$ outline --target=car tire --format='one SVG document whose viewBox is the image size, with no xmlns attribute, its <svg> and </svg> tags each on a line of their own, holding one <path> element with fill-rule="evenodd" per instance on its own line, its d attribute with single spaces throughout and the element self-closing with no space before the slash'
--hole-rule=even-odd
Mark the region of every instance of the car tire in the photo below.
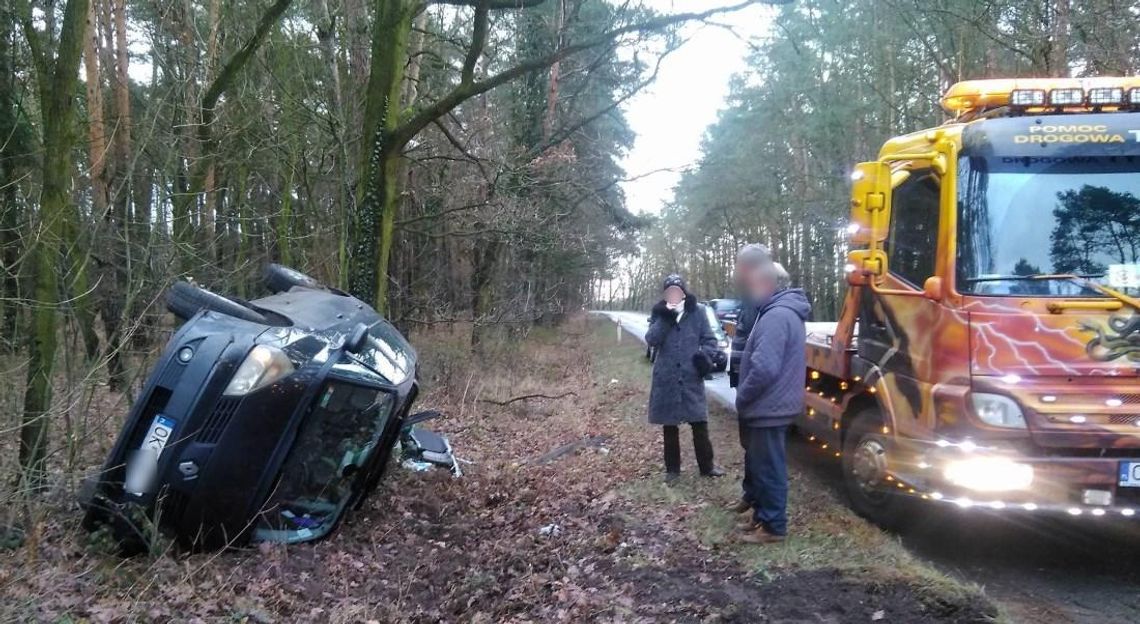
<svg viewBox="0 0 1140 624">
<path fill-rule="evenodd" d="M 889 487 L 895 482 L 887 481 L 889 461 L 892 444 L 890 437 L 881 433 L 883 419 L 877 406 L 859 411 L 845 433 L 841 460 L 844 486 L 852 509 L 861 516 L 886 529 L 896 530 L 904 528 L 913 522 L 917 511 L 915 501 L 907 496 L 896 493 Z"/>
<path fill-rule="evenodd" d="M 173 284 L 166 292 L 166 299 L 167 309 L 180 319 L 187 320 L 202 310 L 209 310 L 247 321 L 264 324 L 270 324 L 268 318 L 261 313 L 242 304 L 185 281 L 180 281 Z"/>
<path fill-rule="evenodd" d="M 274 293 L 286 292 L 294 287 L 299 287 L 314 290 L 328 290 L 325 286 L 314 278 L 294 269 L 278 264 L 272 263 L 266 266 L 263 277 L 265 285 Z"/>
</svg>

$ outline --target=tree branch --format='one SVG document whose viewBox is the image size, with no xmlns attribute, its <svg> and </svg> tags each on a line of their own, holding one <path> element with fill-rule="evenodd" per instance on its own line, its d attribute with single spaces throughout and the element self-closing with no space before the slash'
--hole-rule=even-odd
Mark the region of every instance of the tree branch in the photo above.
<svg viewBox="0 0 1140 624">
<path fill-rule="evenodd" d="M 276 25 L 280 18 L 290 5 L 292 0 L 278 0 L 261 16 L 254 34 L 225 64 L 211 83 L 205 92 L 200 103 L 201 117 L 200 136 L 212 119 L 213 111 L 222 94 L 229 88 L 231 82 L 249 61 L 271 29 Z"/>
<path fill-rule="evenodd" d="M 431 122 L 468 100 L 529 73 L 546 68 L 571 55 L 609 42 L 624 35 L 659 30 L 683 23 L 702 20 L 716 15 L 738 11 L 753 5 L 782 3 L 783 0 L 744 0 L 737 3 L 703 11 L 672 14 L 655 17 L 641 22 L 611 29 L 591 38 L 565 46 L 546 56 L 524 61 L 513 67 L 479 81 L 460 83 L 434 103 L 420 110 L 392 131 L 390 149 L 400 149 Z M 468 6 L 472 0 L 461 3 Z"/>
<path fill-rule="evenodd" d="M 529 8 L 543 4 L 546 0 L 428 0 L 428 4 L 438 4 L 456 6 L 464 6 L 473 7 L 485 5 L 489 10 L 500 10 Z"/>
<path fill-rule="evenodd" d="M 565 398 L 569 396 L 576 396 L 576 392 L 569 391 L 558 395 L 532 394 L 518 396 L 502 401 L 491 399 L 480 399 L 480 401 L 500 406 L 506 406 L 519 401 L 539 398 L 544 399 L 555 400 Z"/>
<path fill-rule="evenodd" d="M 479 0 L 474 16 L 472 40 L 462 67 L 460 79 L 460 85 L 470 85 L 474 80 L 474 74 L 475 68 L 485 46 L 489 28 L 489 10 L 490 0 Z"/>
<path fill-rule="evenodd" d="M 34 27 L 31 8 L 27 0 L 18 0 L 19 21 L 29 48 L 38 75 L 45 77 L 50 70 L 39 38 L 39 34 Z"/>
</svg>

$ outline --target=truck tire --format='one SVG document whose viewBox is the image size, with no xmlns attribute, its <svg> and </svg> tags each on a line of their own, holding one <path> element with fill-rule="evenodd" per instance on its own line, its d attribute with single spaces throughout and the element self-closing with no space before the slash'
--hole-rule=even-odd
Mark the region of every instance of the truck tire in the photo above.
<svg viewBox="0 0 1140 624">
<path fill-rule="evenodd" d="M 844 485 L 852 508 L 858 514 L 884 528 L 894 530 L 905 528 L 914 518 L 917 506 L 910 497 L 893 492 L 894 482 L 888 480 L 888 458 L 892 444 L 889 437 L 881 433 L 883 420 L 878 408 L 866 408 L 858 413 L 851 423 L 845 435 L 841 458 Z"/>
<path fill-rule="evenodd" d="M 187 320 L 202 310 L 209 310 L 237 318 L 261 324 L 271 324 L 266 316 L 257 311 L 239 303 L 188 282 L 180 281 L 175 283 L 167 290 L 166 297 L 167 309 L 182 320 Z"/>
<path fill-rule="evenodd" d="M 327 290 L 318 280 L 296 270 L 276 263 L 272 263 L 266 266 L 263 276 L 264 283 L 274 294 L 287 291 L 294 287 L 299 287 L 314 290 Z"/>
</svg>

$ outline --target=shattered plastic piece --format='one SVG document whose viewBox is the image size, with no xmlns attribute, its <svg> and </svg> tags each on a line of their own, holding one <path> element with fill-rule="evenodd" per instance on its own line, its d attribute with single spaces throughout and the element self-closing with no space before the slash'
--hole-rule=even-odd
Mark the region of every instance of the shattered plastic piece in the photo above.
<svg viewBox="0 0 1140 624">
<path fill-rule="evenodd" d="M 544 526 L 539 529 L 539 534 L 545 536 L 556 536 L 560 535 L 562 530 L 559 524 L 551 524 Z"/>
<path fill-rule="evenodd" d="M 430 470 L 435 466 L 432 463 L 410 459 L 406 459 L 401 464 L 404 468 L 416 472 L 422 472 Z"/>
</svg>

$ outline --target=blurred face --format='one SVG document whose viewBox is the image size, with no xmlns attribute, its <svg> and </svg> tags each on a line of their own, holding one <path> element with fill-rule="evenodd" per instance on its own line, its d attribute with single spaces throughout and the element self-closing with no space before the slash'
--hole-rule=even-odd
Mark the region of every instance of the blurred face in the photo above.
<svg viewBox="0 0 1140 624">
<path fill-rule="evenodd" d="M 684 291 L 680 288 L 676 286 L 671 286 L 665 290 L 664 295 L 665 300 L 667 303 L 674 304 L 680 303 L 685 297 Z"/>
<path fill-rule="evenodd" d="M 747 279 L 747 291 L 752 298 L 756 300 L 761 300 L 770 297 L 776 290 L 776 286 L 775 279 L 758 268 L 752 268 Z"/>
</svg>

